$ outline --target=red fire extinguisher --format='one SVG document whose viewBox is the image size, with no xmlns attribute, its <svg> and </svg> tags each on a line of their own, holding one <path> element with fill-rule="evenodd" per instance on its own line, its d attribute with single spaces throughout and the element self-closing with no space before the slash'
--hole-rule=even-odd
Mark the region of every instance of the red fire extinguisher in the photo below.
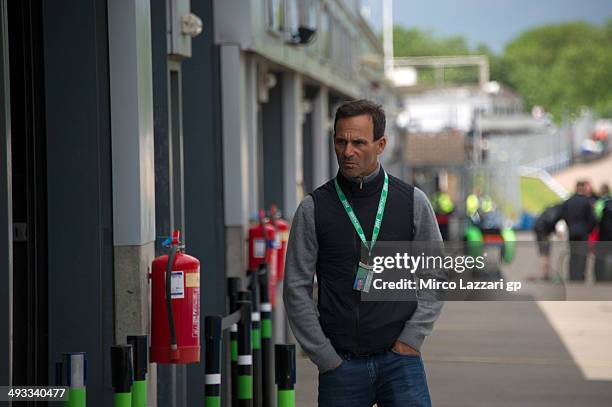
<svg viewBox="0 0 612 407">
<path fill-rule="evenodd" d="M 278 251 L 277 254 L 277 269 L 276 278 L 278 282 L 284 278 L 285 258 L 289 233 L 289 224 L 286 220 L 282 219 L 280 212 L 277 210 L 277 206 L 273 204 L 270 209 L 270 222 L 276 230 L 276 246 Z"/>
<path fill-rule="evenodd" d="M 182 252 L 179 247 L 180 231 L 173 231 L 171 239 L 166 240 L 163 245 L 171 247 L 168 255 L 163 255 L 153 260 L 151 277 L 152 281 L 151 339 L 150 356 L 151 362 L 177 364 L 198 363 L 200 359 L 200 266 L 199 260 Z"/>
<path fill-rule="evenodd" d="M 268 269 L 269 293 L 273 307 L 274 303 L 277 272 L 277 250 L 274 243 L 276 238 L 276 229 L 271 225 L 266 223 L 265 211 L 260 208 L 259 215 L 259 222 L 250 226 L 248 239 L 249 251 L 249 270 L 254 272 L 258 270 L 260 266 L 263 262 L 267 263 Z"/>
</svg>

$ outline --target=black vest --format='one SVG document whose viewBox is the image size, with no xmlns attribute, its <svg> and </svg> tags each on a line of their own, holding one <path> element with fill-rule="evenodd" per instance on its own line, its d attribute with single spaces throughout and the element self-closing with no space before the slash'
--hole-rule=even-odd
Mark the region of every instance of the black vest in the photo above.
<svg viewBox="0 0 612 407">
<path fill-rule="evenodd" d="M 369 354 L 390 349 L 416 308 L 416 302 L 360 302 L 360 292 L 352 289 L 363 244 L 348 217 L 336 193 L 333 179 L 311 193 L 315 209 L 315 222 L 318 245 L 316 272 L 318 283 L 318 307 L 322 329 L 336 350 L 347 351 L 360 355 Z M 414 234 L 413 209 L 414 188 L 389 174 L 389 191 L 378 241 L 412 241 Z M 364 231 L 366 239 L 370 240 L 384 179 L 382 167 L 377 176 L 361 186 L 348 180 L 338 173 L 338 181 L 353 209 Z"/>
</svg>

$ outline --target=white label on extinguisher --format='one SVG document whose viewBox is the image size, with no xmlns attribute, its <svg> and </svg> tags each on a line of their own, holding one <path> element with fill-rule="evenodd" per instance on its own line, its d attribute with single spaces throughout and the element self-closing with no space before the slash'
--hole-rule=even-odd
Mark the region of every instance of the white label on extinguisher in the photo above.
<svg viewBox="0 0 612 407">
<path fill-rule="evenodd" d="M 171 298 L 174 299 L 184 298 L 185 294 L 184 273 L 183 271 L 172 271 L 171 276 L 171 282 L 170 286 L 171 290 Z"/>
<path fill-rule="evenodd" d="M 192 314 L 192 337 L 197 339 L 200 335 L 200 288 L 193 288 L 193 294 L 192 301 L 193 305 Z"/>
<path fill-rule="evenodd" d="M 254 239 L 254 257 L 257 258 L 264 258 L 266 249 L 266 243 L 265 239 L 257 238 L 258 239 Z"/>
</svg>

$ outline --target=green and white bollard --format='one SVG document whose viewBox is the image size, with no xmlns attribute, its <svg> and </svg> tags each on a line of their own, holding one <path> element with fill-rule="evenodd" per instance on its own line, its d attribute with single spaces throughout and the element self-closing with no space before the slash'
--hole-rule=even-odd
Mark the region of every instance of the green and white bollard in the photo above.
<svg viewBox="0 0 612 407">
<path fill-rule="evenodd" d="M 111 347 L 111 360 L 112 384 L 114 391 L 114 407 L 131 407 L 132 403 L 132 388 L 133 380 L 132 357 L 132 345 L 116 345 Z"/>
<path fill-rule="evenodd" d="M 132 346 L 132 350 L 134 374 L 134 380 L 132 388 L 132 394 L 131 407 L 147 407 L 147 383 L 148 361 L 148 337 L 145 335 L 137 335 L 135 336 L 128 336 L 127 339 L 128 344 Z"/>
<path fill-rule="evenodd" d="M 238 356 L 238 324 L 233 324 L 230 328 L 230 345 L 231 367 L 231 406 L 238 406 L 238 388 L 237 384 L 238 380 L 238 376 L 237 372 L 238 368 L 237 364 Z M 230 277 L 228 280 L 228 293 L 229 297 L 230 313 L 233 313 L 239 310 L 237 303 L 238 292 L 241 291 L 242 285 L 241 279 L 237 277 Z"/>
<path fill-rule="evenodd" d="M 252 353 L 251 330 L 251 313 L 252 311 L 250 299 L 242 301 L 239 295 L 238 305 L 241 307 L 241 319 L 238 325 L 238 361 L 237 359 L 238 371 L 237 384 L 238 386 L 237 395 L 239 407 L 253 407 L 253 362 Z M 251 294 L 241 292 L 238 294 Z"/>
<path fill-rule="evenodd" d="M 238 385 L 237 387 L 238 379 L 238 324 L 233 324 L 230 329 L 230 337 L 231 375 L 231 388 L 232 406 L 238 405 Z"/>
<path fill-rule="evenodd" d="M 63 380 L 65 381 L 65 385 L 69 387 L 68 391 L 69 399 L 63 403 L 65 407 L 86 407 L 86 354 L 83 352 L 77 352 L 75 353 L 63 353 Z"/>
<path fill-rule="evenodd" d="M 295 345 L 281 345 L 277 344 L 275 347 L 275 375 L 277 387 L 277 407 L 295 407 L 295 393 L 296 371 L 296 356 Z"/>
<path fill-rule="evenodd" d="M 260 297 L 261 325 L 261 367 L 262 396 L 263 406 L 273 406 L 274 396 L 272 341 L 272 304 L 270 303 L 269 286 L 269 272 L 267 263 L 261 263 L 258 275 Z"/>
<path fill-rule="evenodd" d="M 250 281 L 249 287 L 251 292 L 252 314 L 251 312 L 252 332 L 252 356 L 253 366 L 252 370 L 253 374 L 253 407 L 262 407 L 262 361 L 261 338 L 261 315 L 259 311 L 260 307 L 260 292 L 257 272 L 253 271 L 249 275 Z"/>
</svg>

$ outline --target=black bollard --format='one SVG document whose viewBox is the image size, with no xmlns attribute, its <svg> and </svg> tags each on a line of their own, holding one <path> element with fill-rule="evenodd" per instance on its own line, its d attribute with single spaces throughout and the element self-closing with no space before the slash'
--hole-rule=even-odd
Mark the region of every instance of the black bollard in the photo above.
<svg viewBox="0 0 612 407">
<path fill-rule="evenodd" d="M 238 378 L 237 370 L 238 348 L 238 338 L 237 336 L 238 328 L 237 324 L 233 324 L 230 328 L 230 344 L 231 366 L 231 388 L 232 406 L 238 406 L 238 384 L 237 386 Z M 229 306 L 230 314 L 239 310 L 237 303 L 238 292 L 242 290 L 242 280 L 237 277 L 230 277 L 228 280 L 228 288 Z"/>
<path fill-rule="evenodd" d="M 222 318 L 219 316 L 207 316 L 205 319 L 205 344 L 206 348 L 205 361 L 205 407 L 221 407 L 221 350 Z"/>
<path fill-rule="evenodd" d="M 132 407 L 147 407 L 147 391 L 148 353 L 148 339 L 147 335 L 132 335 L 127 337 L 128 344 L 132 346 L 133 367 L 134 371 L 132 394 Z"/>
<path fill-rule="evenodd" d="M 275 375 L 277 387 L 277 395 L 278 407 L 295 407 L 295 393 L 296 371 L 296 356 L 295 345 L 281 345 L 277 344 L 275 347 Z"/>
<path fill-rule="evenodd" d="M 252 305 L 252 344 L 253 366 L 253 407 L 262 407 L 262 363 L 261 340 L 261 325 L 260 302 L 260 293 L 257 272 L 254 271 L 249 274 L 249 286 L 252 295 L 251 299 Z"/>
<path fill-rule="evenodd" d="M 237 359 L 238 371 L 237 383 L 238 391 L 238 406 L 243 407 L 253 407 L 253 401 L 252 353 L 251 330 L 251 308 L 250 293 L 240 292 L 238 298 L 238 304 L 241 308 L 241 319 L 238 325 L 238 361 Z M 249 297 L 247 301 L 240 298 Z"/>
<path fill-rule="evenodd" d="M 133 382 L 132 353 L 132 345 L 116 345 L 111 347 L 111 360 L 112 384 L 114 391 L 114 407 L 131 407 L 131 390 Z"/>
<path fill-rule="evenodd" d="M 261 361 L 262 371 L 261 375 L 262 381 L 262 394 L 263 406 L 268 407 L 273 407 L 274 403 L 273 388 L 273 376 L 272 333 L 272 306 L 270 302 L 269 287 L 269 272 L 267 263 L 261 263 L 258 275 L 260 297 L 261 323 Z"/>
</svg>

